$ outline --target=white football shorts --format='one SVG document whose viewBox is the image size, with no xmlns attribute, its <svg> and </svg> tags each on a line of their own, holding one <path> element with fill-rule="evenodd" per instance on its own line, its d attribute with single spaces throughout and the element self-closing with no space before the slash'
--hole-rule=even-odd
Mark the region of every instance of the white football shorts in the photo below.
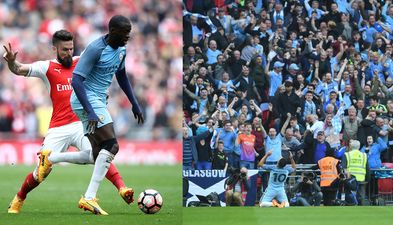
<svg viewBox="0 0 393 225">
<path fill-rule="evenodd" d="M 92 148 L 90 142 L 86 136 L 84 136 L 83 127 L 82 122 L 79 121 L 58 127 L 50 128 L 47 133 L 44 139 L 41 149 L 44 150 L 50 150 L 57 153 L 66 151 L 70 146 L 74 146 L 80 151 L 91 151 Z"/>
</svg>

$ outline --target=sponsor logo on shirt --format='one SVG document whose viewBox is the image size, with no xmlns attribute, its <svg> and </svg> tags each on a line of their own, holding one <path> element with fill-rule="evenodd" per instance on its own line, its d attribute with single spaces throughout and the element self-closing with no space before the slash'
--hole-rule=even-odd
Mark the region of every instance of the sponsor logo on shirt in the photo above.
<svg viewBox="0 0 393 225">
<path fill-rule="evenodd" d="M 73 90 L 71 84 L 71 82 L 72 78 L 67 78 L 68 82 L 68 84 L 56 84 L 56 90 L 59 92 L 64 91 L 68 91 Z"/>
</svg>

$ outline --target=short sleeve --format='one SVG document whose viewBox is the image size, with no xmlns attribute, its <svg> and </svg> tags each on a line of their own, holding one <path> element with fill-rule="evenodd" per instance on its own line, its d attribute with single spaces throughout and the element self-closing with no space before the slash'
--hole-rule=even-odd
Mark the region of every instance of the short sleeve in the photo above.
<svg viewBox="0 0 393 225">
<path fill-rule="evenodd" d="M 42 79 L 45 77 L 49 67 L 49 62 L 48 60 L 46 61 L 37 61 L 31 64 L 30 65 L 29 71 L 26 76 L 27 77 L 38 77 Z"/>
<path fill-rule="evenodd" d="M 290 173 L 294 172 L 294 168 L 293 168 L 290 166 L 286 166 L 285 169 Z"/>
<path fill-rule="evenodd" d="M 101 46 L 94 45 L 94 43 L 91 43 L 82 53 L 76 66 L 73 73 L 81 76 L 85 78 L 89 75 L 94 66 L 99 59 L 102 52 L 104 48 L 99 47 Z"/>
<path fill-rule="evenodd" d="M 119 67 L 118 71 L 119 71 L 123 69 L 125 69 L 125 64 L 126 54 L 124 50 L 124 53 L 122 57 L 122 60 Z"/>
</svg>

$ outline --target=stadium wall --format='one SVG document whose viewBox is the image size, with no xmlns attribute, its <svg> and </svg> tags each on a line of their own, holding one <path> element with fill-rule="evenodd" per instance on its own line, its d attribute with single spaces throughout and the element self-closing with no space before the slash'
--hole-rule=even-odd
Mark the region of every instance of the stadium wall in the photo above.
<svg viewBox="0 0 393 225">
<path fill-rule="evenodd" d="M 168 164 L 166 165 L 180 164 L 182 160 L 181 141 L 153 141 L 145 142 L 137 141 L 119 140 L 120 149 L 113 163 L 120 164 Z M 12 140 L 8 140 L 6 141 L 0 141 L 0 165 L 32 165 L 36 163 L 38 159 L 37 154 L 41 147 L 41 140 L 28 141 Z M 76 149 L 72 147 L 69 151 L 75 151 Z"/>
</svg>

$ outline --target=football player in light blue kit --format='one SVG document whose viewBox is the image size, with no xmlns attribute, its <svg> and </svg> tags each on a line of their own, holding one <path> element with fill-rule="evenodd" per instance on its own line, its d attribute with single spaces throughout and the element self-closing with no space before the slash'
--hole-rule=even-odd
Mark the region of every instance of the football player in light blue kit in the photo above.
<svg viewBox="0 0 393 225">
<path fill-rule="evenodd" d="M 88 45 L 82 53 L 73 73 L 72 83 L 73 91 L 70 99 L 72 108 L 75 113 L 83 123 L 85 131 L 93 147 L 93 156 L 95 160 L 95 165 L 89 186 L 85 194 L 79 201 L 79 207 L 90 211 L 95 214 L 104 215 L 108 215 L 105 211 L 101 209 L 96 200 L 96 194 L 100 183 L 103 179 L 108 170 L 110 163 L 118 151 L 119 148 L 114 131 L 112 119 L 106 107 L 106 100 L 108 88 L 112 82 L 113 77 L 115 74 L 119 85 L 128 98 L 132 105 L 132 111 L 139 124 L 143 123 L 144 119 L 138 102 L 135 97 L 125 71 L 126 44 L 130 37 L 131 27 L 130 21 L 125 16 L 117 15 L 111 18 L 109 22 L 109 33 L 97 39 Z M 130 197 L 133 199 L 133 190 Z"/>
<path fill-rule="evenodd" d="M 291 167 L 287 165 L 287 160 L 284 158 L 279 159 L 276 165 L 265 165 L 266 158 L 272 154 L 272 151 L 269 151 L 260 161 L 258 164 L 258 167 L 262 167 L 263 169 L 270 170 L 270 174 L 268 186 L 265 192 L 260 200 L 260 207 L 269 207 L 276 206 L 280 208 L 289 207 L 288 199 L 284 188 L 285 182 L 289 174 L 296 170 L 296 165 L 290 152 L 289 157 L 291 161 Z"/>
</svg>

